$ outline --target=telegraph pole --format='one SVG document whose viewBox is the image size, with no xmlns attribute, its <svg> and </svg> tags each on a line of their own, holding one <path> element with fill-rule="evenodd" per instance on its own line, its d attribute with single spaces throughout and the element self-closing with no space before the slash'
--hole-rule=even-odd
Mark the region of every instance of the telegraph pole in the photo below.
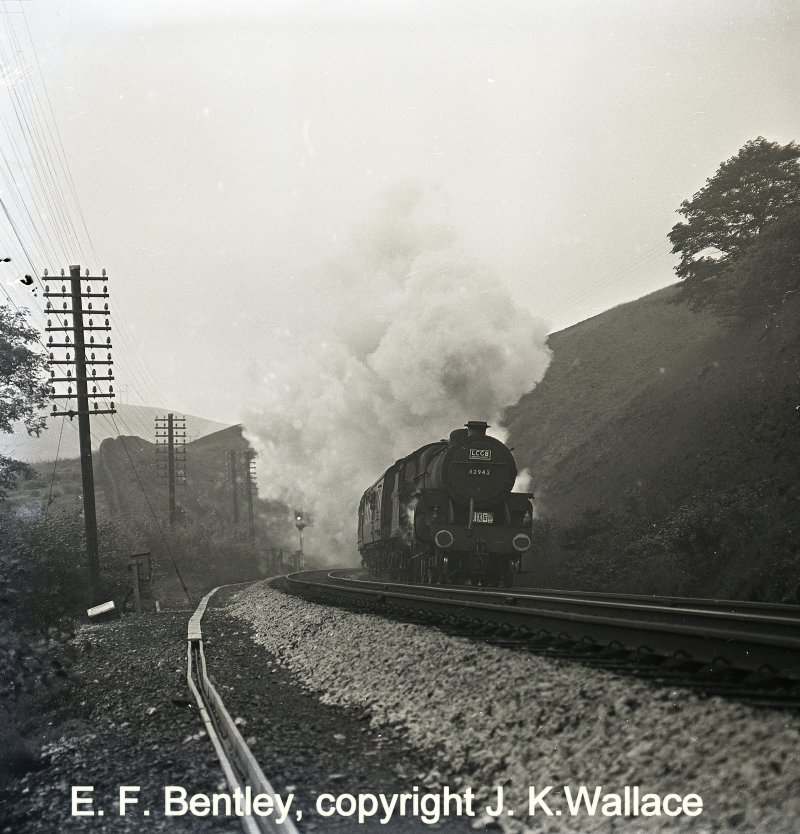
<svg viewBox="0 0 800 834">
<path fill-rule="evenodd" d="M 48 315 L 47 332 L 63 332 L 64 342 L 55 342 L 52 334 L 48 340 L 49 361 L 51 368 L 51 395 L 53 399 L 76 400 L 76 409 L 70 408 L 60 411 L 54 404 L 51 416 L 68 416 L 72 420 L 77 414 L 78 423 L 88 575 L 91 603 L 95 605 L 100 602 L 100 569 L 91 443 L 90 414 L 115 414 L 113 386 L 109 384 L 107 393 L 98 392 L 97 381 L 112 381 L 110 351 L 105 360 L 96 360 L 94 331 L 110 332 L 108 302 L 102 310 L 94 310 L 90 300 L 84 310 L 82 299 L 108 299 L 106 274 L 104 269 L 101 277 L 90 277 L 88 270 L 82 280 L 79 265 L 70 265 L 70 291 L 62 284 L 60 292 L 51 292 L 49 282 L 45 287 L 44 298 L 71 299 L 71 310 L 64 299 L 60 311 L 48 300 L 46 310 Z M 109 400 L 110 408 L 100 409 L 96 400 L 90 410 L 90 398 L 104 397 Z M 84 321 L 84 315 L 105 317 L 105 325 L 96 325 L 90 316 L 88 326 Z M 95 365 L 108 365 L 107 375 L 97 377 Z M 103 281 L 102 292 L 91 292 L 94 281 Z M 87 365 L 91 365 L 92 394 L 88 391 Z M 66 375 L 57 377 L 54 367 L 67 366 Z M 88 360 L 86 354 L 86 331 L 91 332 L 88 343 L 92 351 Z M 57 391 L 55 383 L 68 383 L 67 392 Z M 111 350 L 111 340 L 109 335 L 105 341 L 106 350 Z M 55 350 L 67 350 L 65 356 L 56 356 Z M 82 292 L 81 281 L 86 281 L 86 292 Z M 51 315 L 59 316 L 54 326 Z M 72 375 L 71 365 L 75 366 L 75 376 Z M 74 360 L 69 351 L 74 350 Z M 46 270 L 43 277 L 49 278 Z M 72 383 L 76 389 L 73 395 Z"/>
<path fill-rule="evenodd" d="M 245 465 L 245 477 L 247 494 L 248 522 L 249 537 L 252 542 L 255 538 L 253 504 L 254 494 L 257 490 L 256 480 L 255 461 L 256 453 L 250 449 L 244 451 Z"/>
<path fill-rule="evenodd" d="M 236 457 L 236 450 L 230 450 L 229 455 L 229 465 L 231 481 L 233 508 L 233 520 L 234 528 L 237 528 L 239 523 L 238 496 Z"/>
<path fill-rule="evenodd" d="M 174 527 L 175 521 L 175 470 L 174 447 L 174 416 L 171 412 L 168 416 L 168 482 L 169 504 L 169 512 L 170 526 Z"/>
<path fill-rule="evenodd" d="M 171 412 L 165 417 L 156 417 L 156 452 L 159 457 L 157 463 L 160 470 L 158 474 L 162 477 L 166 477 L 168 489 L 169 523 L 173 528 L 176 520 L 176 482 L 185 483 L 185 439 L 186 435 L 185 426 L 185 417 L 177 417 Z"/>
</svg>

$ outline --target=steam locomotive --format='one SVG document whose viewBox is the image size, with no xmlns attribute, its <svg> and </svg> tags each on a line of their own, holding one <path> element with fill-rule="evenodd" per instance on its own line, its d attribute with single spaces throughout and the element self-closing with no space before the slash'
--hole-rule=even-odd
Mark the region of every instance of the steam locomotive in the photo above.
<svg viewBox="0 0 800 834">
<path fill-rule="evenodd" d="M 495 585 L 512 586 L 524 552 L 531 548 L 532 494 L 512 492 L 518 471 L 511 451 L 504 443 L 486 434 L 488 423 L 472 420 L 450 434 L 449 439 L 431 443 L 396 461 L 361 497 L 358 519 L 358 543 L 363 565 L 375 575 L 409 582 Z"/>
</svg>

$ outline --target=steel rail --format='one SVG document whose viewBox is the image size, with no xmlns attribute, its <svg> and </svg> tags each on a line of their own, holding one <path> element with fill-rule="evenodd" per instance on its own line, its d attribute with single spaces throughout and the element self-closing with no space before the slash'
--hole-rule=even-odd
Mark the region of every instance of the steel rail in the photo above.
<svg viewBox="0 0 800 834">
<path fill-rule="evenodd" d="M 440 618 L 452 623 L 478 624 L 515 629 L 532 634 L 539 632 L 579 642 L 612 643 L 653 654 L 671 656 L 680 653 L 708 665 L 722 663 L 748 671 L 768 671 L 792 678 L 800 678 L 800 617 L 797 612 L 730 608 L 731 604 L 711 606 L 655 603 L 648 597 L 623 598 L 584 592 L 580 595 L 530 592 L 523 593 L 476 589 L 386 583 L 346 578 L 341 571 L 317 571 L 291 574 L 286 579 L 287 589 L 348 598 L 371 603 L 379 608 L 405 610 Z"/>
<path fill-rule="evenodd" d="M 582 600 L 617 602 L 642 605 L 653 604 L 660 607 L 713 609 L 733 612 L 774 614 L 800 618 L 800 605 L 714 598 L 686 597 L 673 597 L 658 595 L 642 595 L 572 590 L 568 591 L 545 588 L 522 587 L 510 589 L 480 588 L 461 585 L 428 585 L 394 582 L 392 588 L 403 587 L 416 592 L 424 592 L 429 589 L 435 595 L 446 589 L 455 596 L 472 597 L 484 600 L 489 594 L 511 605 L 521 598 L 530 598 L 539 601 L 545 600 L 564 601 L 573 599 Z M 385 588 L 387 583 L 357 575 L 366 571 L 350 569 L 329 570 L 329 582 L 346 584 L 361 583 L 363 587 Z"/>
<path fill-rule="evenodd" d="M 209 677 L 203 647 L 201 620 L 211 598 L 222 585 L 207 593 L 190 619 L 187 631 L 187 681 L 190 689 L 195 698 L 201 718 L 220 762 L 228 786 L 232 792 L 238 790 L 244 793 L 248 786 L 254 795 L 265 794 L 271 797 L 274 809 L 276 794 L 242 736 Z M 289 818 L 280 824 L 274 821 L 273 816 L 247 815 L 239 817 L 245 834 L 298 834 L 298 830 Z"/>
</svg>

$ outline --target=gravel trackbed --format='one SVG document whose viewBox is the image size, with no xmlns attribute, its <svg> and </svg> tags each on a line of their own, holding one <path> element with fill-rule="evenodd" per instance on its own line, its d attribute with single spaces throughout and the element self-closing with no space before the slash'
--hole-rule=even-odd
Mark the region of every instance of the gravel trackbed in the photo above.
<svg viewBox="0 0 800 834">
<path fill-rule="evenodd" d="M 497 819 L 505 831 L 556 832 L 633 831 L 704 832 L 745 831 L 794 834 L 800 824 L 800 717 L 797 713 L 757 708 L 622 677 L 580 665 L 497 648 L 423 627 L 308 602 L 277 591 L 262 581 L 234 595 L 227 611 L 251 625 L 257 641 L 323 703 L 367 712 L 373 729 L 394 733 L 435 767 L 408 780 L 429 789 L 472 787 L 482 797 L 493 797 L 498 785 L 506 788 L 506 804 L 515 814 Z M 571 817 L 564 802 L 565 785 L 574 793 L 581 785 L 621 794 L 625 786 L 639 786 L 641 793 L 700 795 L 704 809 L 699 816 L 601 816 L 584 810 Z M 528 815 L 528 787 L 554 786 L 548 801 L 551 809 L 564 808 L 563 816 Z M 474 826 L 481 827 L 490 820 L 477 818 Z"/>
</svg>

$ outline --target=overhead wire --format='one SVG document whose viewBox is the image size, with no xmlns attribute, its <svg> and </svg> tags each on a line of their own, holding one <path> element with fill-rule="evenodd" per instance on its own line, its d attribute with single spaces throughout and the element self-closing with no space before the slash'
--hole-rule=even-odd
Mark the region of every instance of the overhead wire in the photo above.
<svg viewBox="0 0 800 834">
<path fill-rule="evenodd" d="M 131 458 L 123 437 L 118 435 L 136 478 L 138 482 L 155 523 L 174 570 L 190 605 L 193 605 L 193 599 L 188 589 L 169 545 L 160 524 L 158 517 L 151 504 L 142 484 L 135 466 Z"/>
<path fill-rule="evenodd" d="M 124 438 L 116 424 L 115 415 L 99 415 L 107 420 L 110 419 L 114 425 L 116 436 L 122 446 L 127 463 L 130 467 L 150 513 L 152 517 L 159 536 L 184 593 L 190 605 L 193 604 L 193 599 L 189 591 L 166 536 L 158 515 L 154 508 L 137 469 Z M 111 457 L 124 465 L 124 461 L 118 456 L 107 450 Z M 96 434 L 90 433 L 95 445 L 99 445 Z M 77 428 L 70 420 L 70 424 L 77 432 Z"/>
<path fill-rule="evenodd" d="M 26 65 L 22 62 L 23 54 L 16 33 L 16 28 L 11 21 L 7 19 L 6 26 L 12 53 L 16 52 L 21 69 L 17 78 L 7 85 L 21 133 L 34 164 L 34 172 L 40 184 L 42 192 L 54 217 L 54 227 L 60 236 L 64 251 L 71 257 L 80 249 L 80 243 L 57 175 L 52 164 L 52 156 L 42 127 L 43 121 L 36 107 L 31 89 L 33 85 L 18 82 L 24 82 L 29 74 Z M 0 52 L 10 67 L 14 64 L 6 58 L 5 51 L 0 40 Z M 5 18 L 7 7 L 4 2 L 2 6 Z"/>
<path fill-rule="evenodd" d="M 597 279 L 588 283 L 573 293 L 564 298 L 543 314 L 549 316 L 572 307 L 579 301 L 600 289 L 612 286 L 635 271 L 655 262 L 665 255 L 669 247 L 669 243 L 665 242 L 655 245 L 629 261 L 623 263 L 607 271 Z"/>
<path fill-rule="evenodd" d="M 45 521 L 49 512 L 49 508 L 52 502 L 52 495 L 54 483 L 59 457 L 61 446 L 61 442 L 63 434 L 64 424 L 67 417 L 63 416 L 61 423 L 57 447 L 50 483 L 47 502 L 45 506 Z"/>
<path fill-rule="evenodd" d="M 12 197 L 27 227 L 26 231 L 40 244 L 37 254 L 27 253 L 27 259 L 41 287 L 40 264 L 59 260 L 57 250 L 67 251 L 69 259 L 87 263 L 88 259 L 61 184 L 66 184 L 95 262 L 99 261 L 77 191 L 27 18 L 23 15 L 23 20 L 49 114 L 49 120 L 36 85 L 31 82 L 30 73 L 22 70 L 8 80 L 9 93 L 19 130 L 23 137 L 37 175 L 36 183 L 29 177 L 19 143 L 4 114 L 0 111 L 14 153 L 16 165 L 26 186 L 27 195 L 22 192 L 9 159 L 3 156 L 4 169 L 3 174 Z M 124 317 L 115 316 L 119 341 L 116 363 L 128 376 L 131 390 L 143 405 L 146 400 L 139 388 L 148 389 L 148 398 L 166 399 L 159 391 L 150 371 L 141 361 Z M 29 200 L 33 201 L 42 224 L 48 218 L 55 234 L 53 238 L 44 232 L 51 245 L 43 245 L 42 234 L 27 207 Z M 5 25 L 11 49 L 21 61 L 24 55 L 14 24 L 5 18 Z M 20 246 L 25 247 L 20 228 L 12 225 Z M 3 48 L 1 54 L 9 67 L 14 67 L 8 58 L 7 50 Z M 41 166 L 47 167 L 48 177 L 39 176 Z M 1 10 L 8 12 L 5 2 Z M 9 222 L 13 224 L 9 210 Z"/>
<path fill-rule="evenodd" d="M 66 180 L 68 184 L 96 265 L 100 262 L 85 217 L 77 192 L 68 159 L 63 146 L 63 142 L 42 70 L 29 25 L 23 9 L 23 18 L 39 76 L 41 81 L 55 133 L 54 145 L 61 161 Z M 146 365 L 134 362 L 131 366 L 132 373 L 137 376 L 142 384 L 149 388 L 151 393 L 156 395 L 156 399 L 163 398 L 156 390 L 156 384 Z M 133 354 L 136 360 L 137 354 L 127 342 L 133 338 L 124 319 L 120 319 L 120 334 L 122 341 Z M 49 131 L 52 140 L 54 134 Z M 38 97 L 34 86 L 34 94 Z M 83 259 L 87 260 L 84 252 Z M 144 399 L 140 397 L 143 404 Z"/>
<path fill-rule="evenodd" d="M 99 260 L 77 192 L 26 17 L 25 23 L 55 132 L 51 129 L 35 87 L 27 84 L 26 71 L 10 78 L 8 68 L 3 71 L 21 143 L 17 139 L 11 122 L 0 107 L 0 118 L 13 154 L 16 171 L 4 149 L 0 147 L 1 171 L 15 214 L 21 218 L 21 226 L 17 223 L 7 203 L 0 198 L 0 204 L 15 238 L 15 246 L 22 254 L 42 291 L 45 287 L 40 275 L 46 263 L 63 261 L 65 255 L 73 263 L 78 260 L 85 264 L 88 259 L 61 184 L 66 182 L 96 264 Z M 135 350 L 128 343 L 126 351 L 117 351 L 117 362 L 125 365 L 131 378 L 129 383 L 143 404 L 145 400 L 138 388 L 140 384 L 155 394 L 155 383 L 146 366 L 142 365 Z M 114 416 L 98 414 L 110 428 L 107 432 L 120 438 L 129 464 L 145 499 L 185 593 L 191 599 L 159 522 Z M 23 54 L 13 25 L 7 18 L 8 8 L 4 3 L 0 9 L 13 48 L 20 58 Z M 48 500 L 49 508 L 60 454 L 66 417 L 62 417 Z M 29 300 L 43 319 L 60 313 L 58 309 L 44 310 L 35 296 Z M 3 293 L 16 312 L 25 314 L 6 287 L 2 286 Z M 116 317 L 124 329 L 118 330 L 124 343 L 129 342 L 123 317 Z M 1 43 L 0 56 L 8 67 L 14 67 Z M 120 414 L 120 422 L 131 435 L 137 434 Z M 24 160 L 23 145 L 32 164 L 33 178 Z M 131 412 L 131 419 L 143 426 L 143 418 L 136 412 Z M 89 430 L 93 445 L 99 445 L 97 433 Z M 37 337 L 46 354 L 52 354 L 52 349 Z M 56 367 L 65 365 L 67 361 L 54 357 Z M 26 244 L 26 239 L 32 242 L 33 251 Z M 35 214 L 30 213 L 29 203 L 33 205 Z M 63 175 L 58 174 L 56 159 Z M 77 431 L 71 419 L 70 426 Z"/>
</svg>

